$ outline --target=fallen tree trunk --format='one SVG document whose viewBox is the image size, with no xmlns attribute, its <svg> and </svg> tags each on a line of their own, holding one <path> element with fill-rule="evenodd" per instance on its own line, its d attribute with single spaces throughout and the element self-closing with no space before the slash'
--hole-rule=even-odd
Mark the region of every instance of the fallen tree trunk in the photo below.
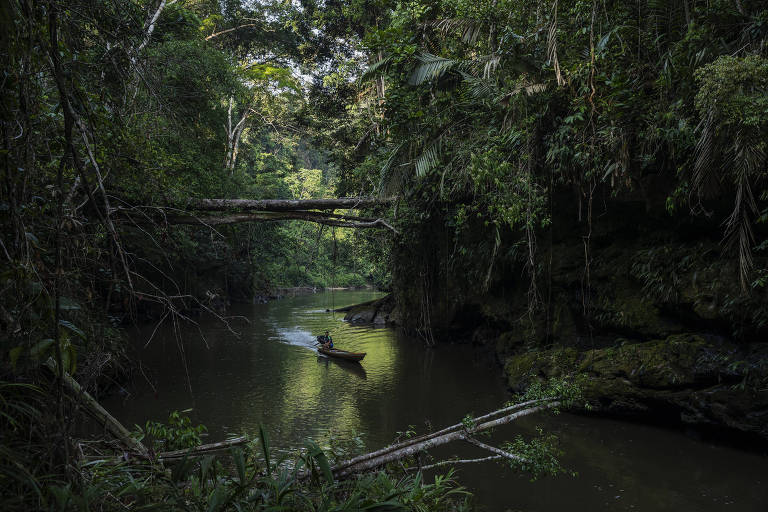
<svg viewBox="0 0 768 512">
<path fill-rule="evenodd" d="M 205 455 L 209 453 L 226 449 L 230 447 L 246 443 L 248 439 L 245 436 L 220 442 L 197 446 L 193 448 L 157 453 L 157 459 L 163 462 L 180 459 L 187 457 L 196 457 Z"/>
<path fill-rule="evenodd" d="M 463 423 L 452 426 L 434 433 L 401 443 L 396 444 L 381 450 L 360 456 L 341 463 L 331 468 L 334 477 L 342 479 L 358 473 L 372 470 L 402 459 L 414 456 L 423 451 L 458 440 L 465 440 L 485 449 L 493 448 L 493 454 L 520 461 L 525 459 L 516 455 L 508 453 L 472 439 L 471 435 L 480 432 L 511 422 L 521 417 L 545 410 L 558 407 L 561 403 L 556 400 L 537 400 L 496 411 L 472 420 L 469 426 Z M 493 420 L 480 423 L 485 418 L 497 416 L 503 411 L 508 411 L 518 409 L 527 405 L 535 406 L 516 411 Z"/>
<path fill-rule="evenodd" d="M 105 409 L 66 372 L 62 372 L 62 380 L 64 388 L 83 406 L 90 415 L 100 423 L 113 435 L 124 444 L 126 448 L 144 457 L 148 457 L 149 453 L 146 447 L 140 442 L 131 436 L 129 431 Z M 54 363 L 50 361 L 45 365 L 56 375 L 57 371 Z"/>
<path fill-rule="evenodd" d="M 191 448 L 158 453 L 153 458 L 160 462 L 171 462 L 186 458 L 201 457 L 213 452 L 224 450 L 231 447 L 246 443 L 247 439 L 245 436 L 228 440 L 199 446 Z M 92 461 L 97 461 L 114 464 L 118 464 L 132 459 L 129 454 L 124 454 L 118 457 L 90 456 L 85 456 L 85 460 Z M 150 455 L 146 455 L 145 459 L 153 459 Z"/>
<path fill-rule="evenodd" d="M 391 204 L 396 198 L 380 198 L 362 197 L 357 198 L 307 199 L 299 200 L 277 199 L 261 199 L 257 200 L 245 199 L 201 199 L 193 200 L 181 208 L 186 209 L 216 211 L 238 210 L 257 211 L 293 211 L 316 210 L 352 209 L 367 208 Z"/>
<path fill-rule="evenodd" d="M 399 231 L 384 219 L 326 212 L 302 210 L 288 211 L 256 211 L 213 215 L 208 213 L 197 215 L 190 214 L 176 210 L 169 211 L 162 208 L 153 207 L 149 208 L 119 208 L 112 211 L 117 216 L 135 224 L 153 224 L 157 223 L 178 224 L 199 224 L 205 226 L 212 226 L 251 222 L 264 222 L 290 220 L 301 220 L 339 227 L 364 228 L 386 228 L 399 235 Z"/>
<path fill-rule="evenodd" d="M 208 215 L 202 216 L 182 215 L 176 216 L 169 216 L 164 219 L 168 224 L 185 224 L 220 225 L 250 222 L 258 221 L 263 222 L 289 220 L 301 220 L 339 227 L 364 228 L 385 228 L 399 234 L 396 229 L 383 219 L 358 218 L 340 215 L 324 215 L 319 212 L 294 211 L 296 212 L 264 212 L 244 213 L 214 216 Z"/>
<path fill-rule="evenodd" d="M 402 450 L 410 446 L 454 432 L 461 431 L 466 428 L 464 423 L 458 423 L 442 429 L 438 431 L 409 439 L 386 447 L 379 450 L 358 456 L 338 464 L 334 468 L 334 470 L 340 470 L 377 457 L 381 457 L 389 453 Z M 559 404 L 555 399 L 551 398 L 532 400 L 509 406 L 475 418 L 471 421 L 476 425 L 496 417 L 521 409 L 530 410 L 530 406 L 536 406 L 551 403 Z M 508 420 L 511 421 L 517 417 Z"/>
</svg>

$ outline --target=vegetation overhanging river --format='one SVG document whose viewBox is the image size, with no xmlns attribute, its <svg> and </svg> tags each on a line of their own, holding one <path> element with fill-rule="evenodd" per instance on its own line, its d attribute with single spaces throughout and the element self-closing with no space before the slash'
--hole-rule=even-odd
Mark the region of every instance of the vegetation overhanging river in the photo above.
<svg viewBox="0 0 768 512">
<path fill-rule="evenodd" d="M 362 302 L 379 295 L 370 291 L 336 291 L 288 298 L 263 304 L 237 306 L 231 312 L 249 319 L 232 322 L 240 337 L 236 337 L 217 319 L 200 319 L 200 331 L 190 325 L 181 327 L 187 366 L 185 370 L 172 328 L 161 327 L 147 347 L 142 347 L 154 327 L 143 329 L 136 338 L 145 379 L 140 377 L 133 388 L 102 402 L 124 425 L 143 424 L 148 420 L 166 421 L 169 411 L 190 409 L 193 422 L 207 425 L 210 442 L 245 432 L 255 437 L 261 422 L 268 429 L 275 445 L 285 451 L 298 446 L 308 437 L 327 442 L 330 433 L 347 442 L 359 435 L 366 449 L 380 448 L 410 427 L 424 433 L 427 422 L 436 427 L 454 423 L 470 412 L 482 414 L 511 399 L 492 360 L 464 345 L 443 345 L 433 350 L 388 328 L 350 325 L 325 309 Z M 577 477 L 561 476 L 530 483 L 529 478 L 492 463 L 459 467 L 459 481 L 475 494 L 475 503 L 488 510 L 560 511 L 565 510 L 762 511 L 768 501 L 768 458 L 693 439 L 678 432 L 649 426 L 569 414 L 533 417 L 495 433 L 499 438 L 510 439 L 519 433 L 532 434 L 539 425 L 560 438 L 564 465 L 578 473 Z M 339 348 L 368 352 L 361 367 L 320 357 L 313 348 L 314 335 L 330 329 Z M 438 455 L 477 455 L 473 447 L 451 446 Z"/>
</svg>

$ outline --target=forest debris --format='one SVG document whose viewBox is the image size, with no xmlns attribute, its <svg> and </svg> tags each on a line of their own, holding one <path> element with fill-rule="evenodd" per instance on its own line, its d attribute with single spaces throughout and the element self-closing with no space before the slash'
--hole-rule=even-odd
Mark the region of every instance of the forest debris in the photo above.
<svg viewBox="0 0 768 512">
<path fill-rule="evenodd" d="M 157 454 L 157 459 L 163 462 L 188 457 L 192 457 L 201 456 L 209 453 L 226 449 L 233 446 L 246 443 L 248 439 L 245 435 L 237 438 L 190 448 L 165 452 Z"/>
</svg>

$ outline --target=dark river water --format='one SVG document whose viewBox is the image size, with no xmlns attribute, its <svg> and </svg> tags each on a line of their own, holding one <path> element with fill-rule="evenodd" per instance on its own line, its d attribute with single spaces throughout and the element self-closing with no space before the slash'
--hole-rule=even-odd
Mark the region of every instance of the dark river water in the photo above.
<svg viewBox="0 0 768 512">
<path fill-rule="evenodd" d="M 266 426 L 276 447 L 285 450 L 300 446 L 306 437 L 325 443 L 331 434 L 346 441 L 359 436 L 367 451 L 382 447 L 411 426 L 421 434 L 429 423 L 436 428 L 456 423 L 468 413 L 480 414 L 494 410 L 510 398 L 502 382 L 501 371 L 491 358 L 468 346 L 446 345 L 428 350 L 421 341 L 404 337 L 392 329 L 350 325 L 342 321 L 343 314 L 326 313 L 326 309 L 366 301 L 380 295 L 370 291 L 337 291 L 288 298 L 261 305 L 238 306 L 231 312 L 249 319 L 231 321 L 237 336 L 219 321 L 201 319 L 199 327 L 181 326 L 177 336 L 169 325 L 160 327 L 147 347 L 143 347 L 154 327 L 135 334 L 145 377 L 138 378 L 127 397 L 114 397 L 102 403 L 125 425 L 143 424 L 148 420 L 167 420 L 169 411 L 190 409 L 193 421 L 208 426 L 207 443 L 246 433 L 256 437 L 260 423 Z M 678 432 L 654 427 L 575 415 L 527 417 L 524 422 L 502 428 L 493 435 L 501 440 L 534 433 L 537 425 L 558 436 L 565 454 L 560 461 L 579 475 L 545 478 L 534 482 L 493 462 L 459 467 L 458 478 L 475 495 L 474 502 L 479 510 L 504 511 L 768 511 L 768 458 L 690 438 Z M 368 352 L 361 366 L 318 356 L 311 343 L 328 328 L 339 348 Z M 470 458 L 486 456 L 475 447 L 457 445 L 444 448 L 440 455 Z M 179 337 L 185 356 L 181 358 Z"/>
</svg>

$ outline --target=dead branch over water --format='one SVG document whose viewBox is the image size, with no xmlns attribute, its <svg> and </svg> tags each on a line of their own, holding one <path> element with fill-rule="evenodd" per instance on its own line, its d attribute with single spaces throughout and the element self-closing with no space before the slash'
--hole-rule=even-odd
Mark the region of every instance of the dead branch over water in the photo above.
<svg viewBox="0 0 768 512">
<path fill-rule="evenodd" d="M 362 229 L 371 228 L 385 228 L 399 235 L 399 231 L 383 218 L 369 217 L 362 217 L 346 214 L 337 214 L 332 211 L 365 208 L 390 205 L 396 198 L 375 198 L 363 197 L 356 198 L 288 200 L 274 199 L 251 200 L 247 199 L 203 199 L 193 200 L 186 204 L 170 208 L 154 207 L 115 208 L 111 212 L 136 224 L 156 223 L 179 224 L 199 224 L 205 226 L 210 226 L 241 223 L 289 220 L 302 220 L 330 226 Z"/>
<path fill-rule="evenodd" d="M 493 453 L 519 462 L 525 460 L 521 457 L 504 451 L 473 439 L 472 435 L 512 422 L 517 419 L 531 414 L 560 406 L 562 402 L 552 399 L 543 399 L 526 402 L 498 410 L 490 413 L 446 428 L 434 433 L 391 445 L 383 449 L 353 458 L 334 466 L 331 470 L 336 478 L 345 478 L 354 474 L 372 470 L 402 459 L 414 456 L 423 451 L 455 441 L 464 440 Z"/>
</svg>

